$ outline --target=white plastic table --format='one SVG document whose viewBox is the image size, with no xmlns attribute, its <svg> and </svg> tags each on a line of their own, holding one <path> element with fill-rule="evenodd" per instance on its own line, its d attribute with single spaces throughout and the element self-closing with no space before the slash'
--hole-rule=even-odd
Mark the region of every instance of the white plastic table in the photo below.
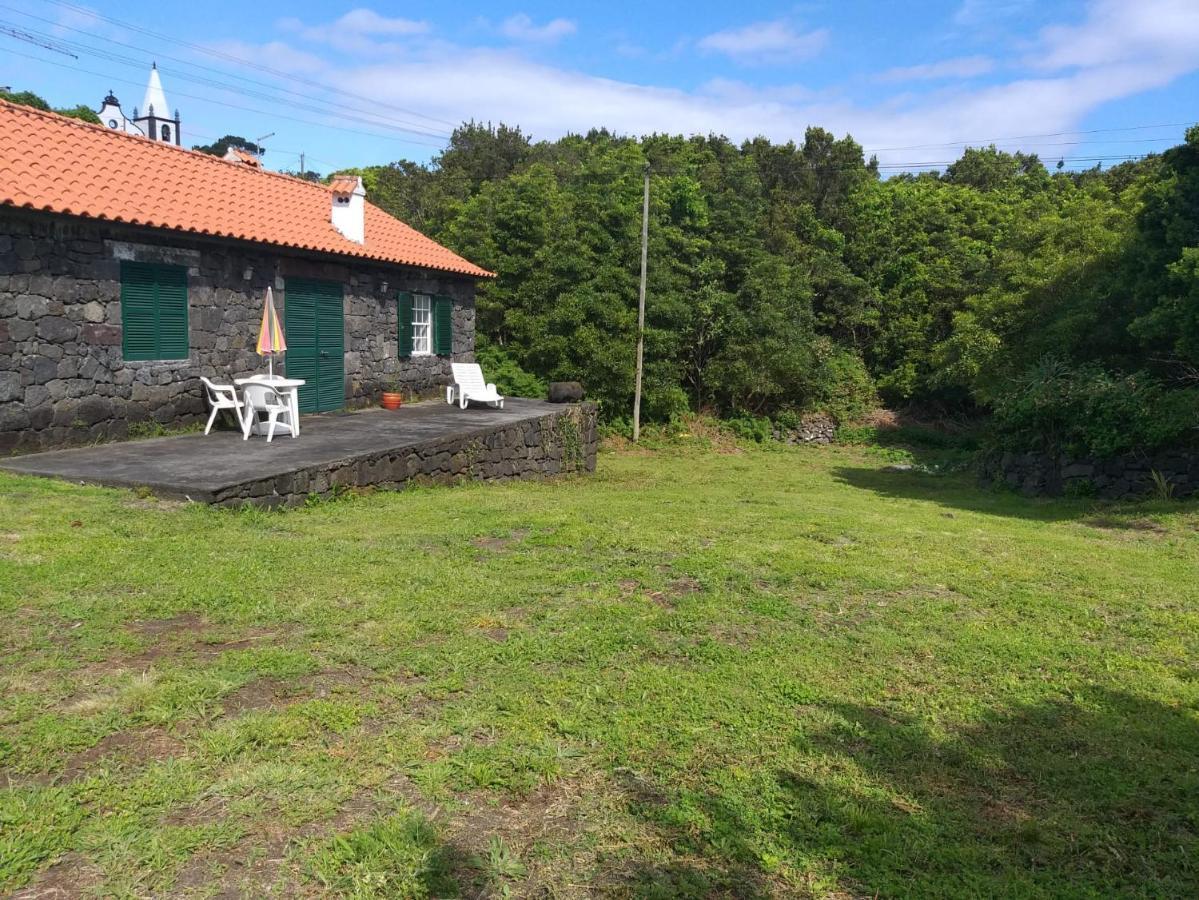
<svg viewBox="0 0 1199 900">
<path fill-rule="evenodd" d="M 274 389 L 281 394 L 287 396 L 290 408 L 291 420 L 294 424 L 295 434 L 298 436 L 300 430 L 298 402 L 298 389 L 307 382 L 302 379 L 293 379 L 280 376 L 253 376 L 249 377 L 234 379 L 235 385 L 243 386 L 249 383 L 264 384 Z M 256 415 L 252 427 L 253 433 L 260 434 L 258 419 Z"/>
</svg>

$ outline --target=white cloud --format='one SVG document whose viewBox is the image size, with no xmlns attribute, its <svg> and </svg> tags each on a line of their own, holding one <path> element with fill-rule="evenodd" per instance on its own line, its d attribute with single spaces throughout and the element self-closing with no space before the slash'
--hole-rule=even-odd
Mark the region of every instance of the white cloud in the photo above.
<svg viewBox="0 0 1199 900">
<path fill-rule="evenodd" d="M 1078 67 L 1082 68 L 1109 65 L 1157 66 L 1167 78 L 1193 67 L 1199 38 L 1199 4 L 1194 0 L 1140 0 L 1134 3 L 1126 0 L 1099 0 L 1092 3 L 1085 21 L 1075 26 L 1055 25 L 1042 29 L 1039 48 L 1029 56 L 1028 62 L 1038 68 L 1049 70 Z"/>
<path fill-rule="evenodd" d="M 330 70 L 330 65 L 320 56 L 297 49 L 286 42 L 273 41 L 262 44 L 255 44 L 234 40 L 209 42 L 206 47 L 248 63 L 263 65 L 297 75 L 310 75 Z"/>
<path fill-rule="evenodd" d="M 671 133 L 724 134 L 736 141 L 761 135 L 782 141 L 802 138 L 807 125 L 818 125 L 840 134 L 850 133 L 868 149 L 919 147 L 962 141 L 982 142 L 1007 136 L 1068 131 L 1103 104 L 1163 85 L 1184 72 L 1199 70 L 1199 57 L 1182 47 L 1199 45 L 1199 23 L 1177 13 L 1188 5 L 1180 0 L 1139 0 L 1138 12 L 1123 12 L 1110 0 L 1093 0 L 1081 23 L 1045 29 L 1030 46 L 1034 51 L 1023 75 L 982 86 L 950 83 L 941 90 L 916 92 L 873 90 L 868 102 L 853 102 L 839 89 L 820 93 L 797 83 L 767 86 L 716 78 L 692 90 L 610 79 L 534 61 L 518 50 L 462 46 L 434 50 L 431 38 L 421 38 L 411 52 L 326 61 L 320 80 L 357 94 L 449 121 L 480 120 L 520 125 L 529 135 L 549 139 L 602 126 L 624 134 Z M 975 56 L 882 74 L 890 81 L 967 77 L 966 72 L 982 72 L 988 62 Z M 277 43 L 239 51 L 241 56 L 268 60 L 272 66 L 308 73 L 318 60 L 297 50 L 289 63 L 287 45 Z M 956 148 L 892 149 L 878 153 L 883 163 L 937 162 L 955 158 Z M 1107 30 L 1118 23 L 1134 49 L 1106 39 Z M 1172 16 L 1170 28 L 1160 28 L 1143 20 L 1154 15 Z M 998 60 L 994 71 L 1007 73 L 1013 60 Z M 1037 142 L 1026 142 L 1024 150 L 1038 151 Z"/>
<path fill-rule="evenodd" d="M 428 21 L 384 16 L 368 8 L 355 8 L 332 22 L 316 25 L 309 25 L 294 16 L 278 20 L 277 26 L 284 31 L 295 34 L 308 42 L 326 43 L 343 50 L 361 50 L 376 44 L 382 39 L 411 38 L 429 34 L 432 29 Z"/>
<path fill-rule="evenodd" d="M 970 56 L 944 60 L 938 62 L 888 69 L 878 76 L 878 81 L 889 82 L 898 82 L 949 79 L 966 79 L 989 73 L 995 69 L 994 61 L 984 56 Z"/>
<path fill-rule="evenodd" d="M 697 47 L 703 51 L 721 53 L 739 62 L 749 64 L 770 64 L 798 62 L 818 54 L 827 44 L 829 33 L 827 29 L 818 29 L 802 33 L 784 20 L 758 22 L 709 34 L 697 41 Z"/>
<path fill-rule="evenodd" d="M 951 19 L 954 24 L 962 27 L 975 28 L 989 25 L 1001 20 L 1009 19 L 1026 10 L 1031 4 L 1031 0 L 963 0 Z"/>
<path fill-rule="evenodd" d="M 500 26 L 500 33 L 506 37 L 519 41 L 551 43 L 573 34 L 577 31 L 576 22 L 563 18 L 556 18 L 540 26 L 536 25 L 528 14 L 520 13 L 507 18 Z"/>
<path fill-rule="evenodd" d="M 357 8 L 345 14 L 335 21 L 330 27 L 336 29 L 346 29 L 366 35 L 403 36 L 425 34 L 432 29 L 427 21 L 393 17 L 386 17 L 366 8 Z"/>
</svg>

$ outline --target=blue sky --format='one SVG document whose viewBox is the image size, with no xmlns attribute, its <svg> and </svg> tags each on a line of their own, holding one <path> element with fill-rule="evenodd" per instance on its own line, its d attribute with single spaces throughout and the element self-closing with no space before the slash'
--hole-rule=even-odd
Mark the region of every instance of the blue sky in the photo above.
<svg viewBox="0 0 1199 900">
<path fill-rule="evenodd" d="M 573 5 L 515 0 L 511 6 L 461 2 L 318 3 L 311 0 L 188 3 L 0 0 L 0 84 L 39 92 L 56 105 L 93 104 L 112 87 L 128 111 L 141 101 L 148 64 L 157 59 L 168 99 L 181 110 L 185 143 L 205 142 L 229 132 L 252 138 L 272 132 L 265 161 L 271 168 L 296 168 L 300 150 L 318 171 L 405 158 L 423 160 L 438 152 L 453 124 L 469 118 L 517 124 L 537 139 L 603 125 L 621 133 L 723 133 L 737 140 L 762 134 L 776 140 L 800 139 L 809 123 L 852 135 L 892 171 L 953 160 L 965 142 L 1034 151 L 1075 168 L 1170 146 L 1199 115 L 1199 0 L 953 0 L 908 4 L 872 2 L 743 3 L 712 2 Z M 74 54 L 77 59 L 3 34 L 13 28 Z"/>
</svg>

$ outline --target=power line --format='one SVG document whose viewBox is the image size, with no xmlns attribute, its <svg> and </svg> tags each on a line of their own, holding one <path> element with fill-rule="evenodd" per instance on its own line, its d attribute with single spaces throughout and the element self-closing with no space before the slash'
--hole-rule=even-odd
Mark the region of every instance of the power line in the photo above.
<svg viewBox="0 0 1199 900">
<path fill-rule="evenodd" d="M 1111 133 L 1162 128 L 1190 127 L 1194 122 L 1154 124 L 1121 127 L 1014 136 L 995 138 L 988 138 L 963 141 L 952 141 L 943 143 L 874 148 L 866 148 L 862 151 L 866 153 L 889 152 L 902 150 L 927 149 L 961 146 L 975 146 L 985 144 L 1067 136 Z"/>
<path fill-rule="evenodd" d="M 423 113 L 322 83 L 318 81 L 261 64 L 249 59 L 159 33 L 146 28 L 116 19 L 64 0 L 48 0 L 58 6 L 99 19 L 115 26 L 128 29 L 156 39 L 171 42 L 201 53 L 261 71 L 289 81 L 305 84 L 327 92 L 350 97 L 370 103 L 388 107 L 396 111 L 455 128 L 459 124 Z"/>
<path fill-rule="evenodd" d="M 0 23 L 0 32 L 15 39 L 41 47 L 45 49 L 78 59 L 77 55 L 64 48 L 64 42 L 55 41 L 47 36 L 31 33 L 18 28 Z"/>
<path fill-rule="evenodd" d="M 211 99 L 200 95 L 190 94 L 180 91 L 174 91 L 175 94 L 203 103 L 295 122 L 306 125 L 334 130 L 339 132 L 356 134 L 413 145 L 427 146 L 441 148 L 445 143 L 436 144 L 429 142 L 359 130 L 288 116 L 277 112 L 263 110 Z M 113 76 L 108 73 L 101 73 L 64 63 L 28 54 L 10 50 L 11 54 L 101 78 L 108 78 L 119 82 L 140 86 L 139 82 Z"/>
<path fill-rule="evenodd" d="M 409 123 L 366 112 L 371 118 L 346 114 L 340 106 L 316 98 L 316 102 L 332 108 L 328 109 L 289 99 L 282 99 L 274 93 L 251 90 L 241 86 L 171 69 L 162 69 L 174 77 L 248 97 L 260 99 L 318 113 L 318 114 L 383 128 L 393 128 L 398 131 L 444 140 L 450 137 L 448 133 L 432 131 L 420 128 L 407 127 Z M 64 41 L 63 45 L 100 58 L 135 68 L 144 68 L 144 61 L 121 55 L 112 51 L 73 41 Z M 281 91 L 298 96 L 306 96 L 295 92 L 263 85 L 271 92 Z M 139 49 L 115 40 L 111 43 Z M 181 60 L 175 60 L 184 65 L 195 65 Z M 167 59 L 177 59 L 169 56 L 162 56 Z M 0 34 L 4 30 L 0 22 Z M 1 8 L 12 8 L 1 4 Z"/>
</svg>

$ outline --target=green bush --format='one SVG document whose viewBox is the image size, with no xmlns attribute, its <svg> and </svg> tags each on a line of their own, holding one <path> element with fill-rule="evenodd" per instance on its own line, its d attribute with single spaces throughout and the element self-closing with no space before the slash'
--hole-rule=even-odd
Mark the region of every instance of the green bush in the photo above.
<svg viewBox="0 0 1199 900">
<path fill-rule="evenodd" d="M 817 365 L 813 375 L 812 396 L 808 404 L 811 409 L 828 414 L 838 422 L 860 418 L 879 405 L 875 384 L 861 358 L 856 354 L 836 346 L 826 339 L 819 339 L 814 348 Z"/>
<path fill-rule="evenodd" d="M 480 335 L 479 343 L 476 348 L 476 358 L 483 370 L 486 378 L 495 383 L 498 391 L 505 396 L 536 398 L 546 398 L 548 391 L 547 384 L 535 375 L 525 371 L 503 347 L 489 342 Z"/>
<path fill-rule="evenodd" d="M 1107 457 L 1134 451 L 1148 452 L 1172 446 L 1193 445 L 1199 435 L 1199 389 L 1167 389 L 1146 373 L 1116 374 L 1094 366 L 1071 367 L 1057 359 L 1046 359 L 1013 381 L 994 404 L 993 425 L 995 440 L 1000 449 L 1035 450 L 1079 456 Z"/>
<path fill-rule="evenodd" d="M 729 419 L 725 423 L 731 432 L 740 439 L 753 441 L 757 443 L 764 443 L 772 439 L 774 434 L 774 426 L 770 418 L 746 414 L 741 416 Z"/>
</svg>

